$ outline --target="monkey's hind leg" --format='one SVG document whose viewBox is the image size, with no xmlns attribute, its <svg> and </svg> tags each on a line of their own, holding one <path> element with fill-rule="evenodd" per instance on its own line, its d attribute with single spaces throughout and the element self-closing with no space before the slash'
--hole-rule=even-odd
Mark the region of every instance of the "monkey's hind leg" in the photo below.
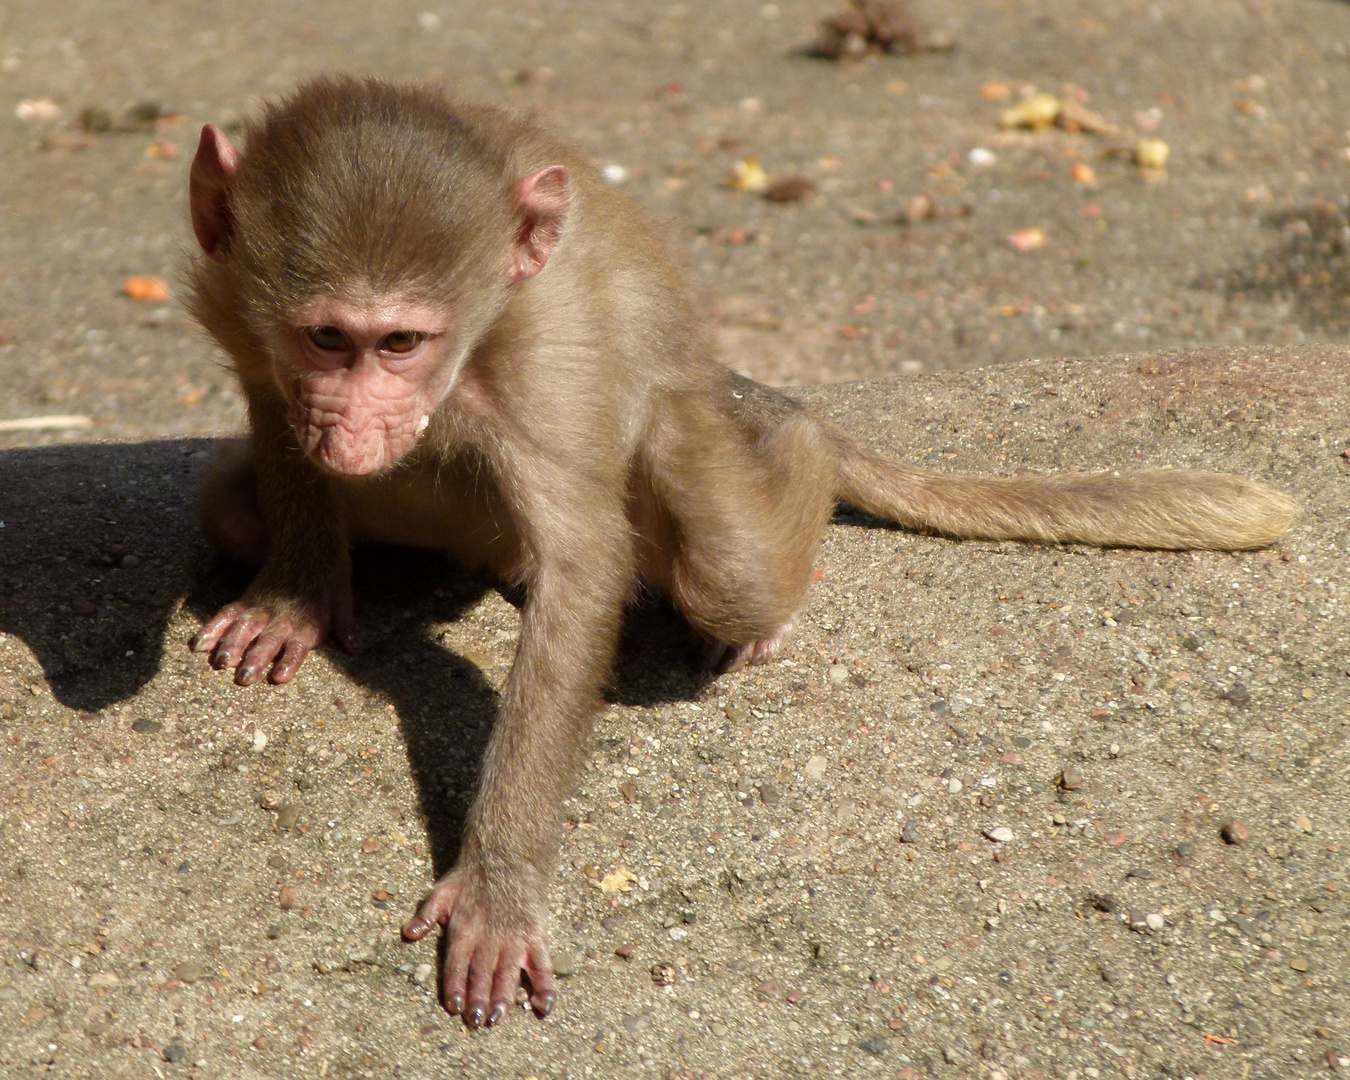
<svg viewBox="0 0 1350 1080">
<path fill-rule="evenodd" d="M 705 411 L 700 415 L 679 417 L 659 438 L 651 486 L 667 522 L 668 588 L 673 604 L 708 642 L 708 660 L 720 670 L 734 670 L 768 661 L 789 637 L 809 585 L 813 563 L 833 506 L 834 456 L 822 432 L 806 414 L 791 413 L 761 431 L 749 430 L 738 417 Z"/>
<path fill-rule="evenodd" d="M 268 533 L 258 504 L 256 471 L 253 450 L 247 439 L 224 441 L 201 475 L 196 507 L 198 524 L 211 546 L 227 557 L 253 567 L 260 567 L 265 560 L 268 547 Z"/>
</svg>

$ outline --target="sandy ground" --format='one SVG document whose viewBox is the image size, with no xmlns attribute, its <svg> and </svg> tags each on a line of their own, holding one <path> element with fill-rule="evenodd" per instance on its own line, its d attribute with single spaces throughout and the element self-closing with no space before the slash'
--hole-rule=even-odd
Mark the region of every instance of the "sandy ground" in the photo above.
<svg viewBox="0 0 1350 1080">
<path fill-rule="evenodd" d="M 802 4 L 222 5 L 104 1 L 0 9 L 0 421 L 66 414 L 72 426 L 0 434 L 0 1069 L 15 1076 L 952 1077 L 1306 1077 L 1350 1068 L 1347 550 L 1346 129 L 1350 5 L 1317 0 L 1272 4 L 953 3 L 921 9 L 952 52 L 834 64 L 798 54 L 829 7 Z M 292 686 L 239 689 L 184 648 L 193 630 L 243 582 L 209 558 L 189 519 L 193 472 L 243 415 L 231 378 L 173 300 L 133 302 L 120 291 L 132 275 L 174 276 L 188 235 L 182 187 L 197 123 L 235 124 L 252 99 L 322 69 L 452 80 L 471 95 L 539 111 L 664 215 L 730 364 L 776 384 L 897 376 L 807 391 L 811 404 L 899 457 L 961 472 L 1186 465 L 1241 471 L 1292 492 L 1309 513 L 1291 540 L 1268 552 L 1176 555 L 916 538 L 843 513 L 830 532 L 801 631 L 781 661 L 751 674 L 710 679 L 693 663 L 684 629 L 660 608 L 636 613 L 577 797 L 550 895 L 564 994 L 556 1016 L 470 1036 L 437 1009 L 434 947 L 399 945 L 395 931 L 450 855 L 518 629 L 517 611 L 495 588 L 421 554 L 373 552 L 358 565 L 363 656 L 316 655 Z M 1116 127 L 1115 133 L 1001 131 L 998 116 L 1031 87 L 1082 103 Z M 773 177 L 807 176 L 815 193 L 784 205 L 725 187 L 734 166 L 755 155 Z M 1127 156 L 1144 136 L 1168 143 L 1167 174 L 1146 176 Z M 620 867 L 638 876 L 631 893 L 607 894 L 594 883 Z"/>
</svg>

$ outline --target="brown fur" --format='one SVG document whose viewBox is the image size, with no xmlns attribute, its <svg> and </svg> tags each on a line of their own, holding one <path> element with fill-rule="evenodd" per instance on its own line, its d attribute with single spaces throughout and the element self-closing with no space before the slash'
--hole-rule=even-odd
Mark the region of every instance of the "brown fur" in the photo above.
<svg viewBox="0 0 1350 1080">
<path fill-rule="evenodd" d="M 193 169 L 193 224 L 206 254 L 193 268 L 195 314 L 233 359 L 250 405 L 251 451 L 219 469 L 203 489 L 203 517 L 214 540 L 239 552 L 266 553 L 249 593 L 210 622 L 195 643 L 242 682 L 288 679 L 327 632 L 356 648 L 346 564 L 349 545 L 366 539 L 436 547 L 527 587 L 521 641 L 489 747 L 459 861 L 404 930 L 411 939 L 448 926 L 445 1004 L 474 1025 L 501 1019 L 524 970 L 536 1009 L 546 1012 L 554 1000 L 542 905 L 563 799 L 610 666 L 621 614 L 641 577 L 662 589 L 731 666 L 768 659 L 791 627 L 836 498 L 910 527 L 958 535 L 1166 547 L 1269 544 L 1291 527 L 1297 508 L 1280 494 L 1236 478 L 1187 472 L 1006 481 L 947 478 L 880 459 L 810 416 L 790 398 L 732 374 L 714 361 L 686 290 L 645 212 L 595 174 L 582 156 L 516 117 L 373 81 L 316 80 L 251 123 L 243 159 L 210 128 Z M 324 470 L 298 447 L 294 416 L 315 414 L 301 313 L 323 299 L 354 327 L 342 346 L 360 357 L 360 318 L 391 296 L 447 329 L 428 382 L 453 374 L 410 451 L 373 476 Z M 355 359 L 332 380 L 336 434 L 349 407 L 369 410 Z M 416 328 L 376 324 L 372 379 L 390 368 L 379 333 Z"/>
</svg>

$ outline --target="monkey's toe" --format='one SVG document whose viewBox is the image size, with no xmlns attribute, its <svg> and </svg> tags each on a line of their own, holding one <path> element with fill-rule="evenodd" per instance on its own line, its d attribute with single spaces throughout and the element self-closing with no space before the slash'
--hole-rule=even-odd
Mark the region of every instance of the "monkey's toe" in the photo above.
<svg viewBox="0 0 1350 1080">
<path fill-rule="evenodd" d="M 739 671 L 748 666 L 757 666 L 766 663 L 776 655 L 795 630 L 796 622 L 795 617 L 776 628 L 763 638 L 743 644 L 732 644 L 715 640 L 709 642 L 706 651 L 709 665 L 720 674 Z"/>
</svg>

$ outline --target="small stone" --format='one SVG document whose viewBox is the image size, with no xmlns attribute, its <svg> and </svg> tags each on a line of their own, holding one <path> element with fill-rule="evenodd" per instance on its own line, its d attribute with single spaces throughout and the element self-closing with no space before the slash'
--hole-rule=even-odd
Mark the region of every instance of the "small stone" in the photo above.
<svg viewBox="0 0 1350 1080">
<path fill-rule="evenodd" d="M 1129 925 L 1132 930 L 1139 931 L 1146 930 L 1149 926 L 1147 913 L 1137 908 L 1130 908 L 1128 915 L 1128 919 Z"/>
<path fill-rule="evenodd" d="M 747 711 L 743 708 L 736 706 L 727 706 L 725 710 L 726 717 L 733 722 L 740 722 L 746 719 L 748 715 Z"/>
<path fill-rule="evenodd" d="M 429 990 L 434 989 L 436 969 L 431 962 L 422 962 L 415 966 L 411 975 L 412 981 L 421 988 Z"/>
<path fill-rule="evenodd" d="M 630 1014 L 623 1017 L 621 1022 L 623 1027 L 629 1032 L 635 1034 L 651 1027 L 651 1021 L 645 1016 L 638 1014 Z"/>
<path fill-rule="evenodd" d="M 828 670 L 827 674 L 829 679 L 832 683 L 841 684 L 847 680 L 849 673 L 848 668 L 843 665 L 832 665 Z"/>
<path fill-rule="evenodd" d="M 576 974 L 578 963 L 576 954 L 566 951 L 559 951 L 552 954 L 553 971 L 557 978 L 570 978 Z"/>
<path fill-rule="evenodd" d="M 277 827 L 285 831 L 292 831 L 298 823 L 301 812 L 300 804 L 293 803 L 285 803 L 277 813 Z"/>
<path fill-rule="evenodd" d="M 161 732 L 163 727 L 161 722 L 145 718 L 140 718 L 131 723 L 131 729 L 137 733 L 146 734 L 157 734 Z"/>
<path fill-rule="evenodd" d="M 1220 831 L 1221 839 L 1226 843 L 1232 845 L 1239 845 L 1248 841 L 1250 837 L 1250 830 L 1247 825 L 1239 821 L 1233 821 L 1224 825 Z"/>
<path fill-rule="evenodd" d="M 883 1056 L 887 1048 L 887 1040 L 880 1038 L 870 1038 L 859 1043 L 860 1049 L 872 1056 L 879 1057 Z"/>
<path fill-rule="evenodd" d="M 1299 831 L 1310 835 L 1313 831 L 1313 824 L 1309 817 L 1305 816 L 1300 816 L 1295 819 L 1294 824 Z"/>
<path fill-rule="evenodd" d="M 1221 695 L 1221 699 L 1241 708 L 1249 707 L 1251 700 L 1250 690 L 1241 682 L 1234 684 L 1228 691 Z"/>
<path fill-rule="evenodd" d="M 674 985 L 676 979 L 676 969 L 671 963 L 658 963 L 651 967 L 650 972 L 653 984 L 660 986 Z"/>
<path fill-rule="evenodd" d="M 1292 958 L 1289 962 L 1289 967 L 1293 970 L 1299 972 L 1307 972 L 1310 967 L 1310 962 L 1308 958 L 1300 956 Z"/>
<path fill-rule="evenodd" d="M 279 924 L 274 923 L 268 925 L 265 932 L 265 936 L 271 940 L 276 940 L 280 938 L 284 932 L 283 927 Z"/>
<path fill-rule="evenodd" d="M 957 795 L 963 788 L 963 784 L 959 779 L 952 777 L 947 782 L 947 789 L 950 795 Z"/>
<path fill-rule="evenodd" d="M 778 804 L 781 798 L 780 790 L 772 783 L 765 783 L 760 785 L 759 790 L 760 799 L 763 804 L 767 806 L 774 806 Z"/>
<path fill-rule="evenodd" d="M 822 778 L 828 766 L 828 762 L 826 758 L 820 755 L 813 755 L 807 761 L 804 768 L 805 775 L 812 780 L 818 780 Z"/>
<path fill-rule="evenodd" d="M 186 1050 L 183 1044 L 179 1040 L 175 1039 L 169 1042 L 162 1051 L 162 1055 L 165 1061 L 172 1064 L 176 1064 L 184 1060 L 186 1056 Z"/>
<path fill-rule="evenodd" d="M 1192 841 L 1183 841 L 1176 846 L 1175 853 L 1179 858 L 1187 858 L 1194 854 L 1195 846 Z"/>
<path fill-rule="evenodd" d="M 134 555 L 129 554 L 122 557 L 121 562 L 121 567 L 129 569 L 135 569 L 141 565 L 141 561 L 139 557 Z"/>
<path fill-rule="evenodd" d="M 299 906 L 299 895 L 298 888 L 293 884 L 288 884 L 281 886 L 278 895 L 278 904 L 284 910 L 291 910 Z"/>
<path fill-rule="evenodd" d="M 372 837 L 364 840 L 360 846 L 362 852 L 368 854 L 373 854 L 379 852 L 381 848 L 380 842 Z"/>
<path fill-rule="evenodd" d="M 714 1036 L 721 1038 L 726 1037 L 729 1033 L 729 1029 L 727 1025 L 721 1022 L 713 1022 L 711 1025 L 711 1030 Z"/>
<path fill-rule="evenodd" d="M 194 983 L 203 977 L 204 972 L 200 965 L 194 961 L 188 960 L 177 965 L 172 971 L 173 976 L 180 982 L 186 984 Z"/>
<path fill-rule="evenodd" d="M 100 988 L 109 989 L 118 985 L 119 981 L 118 977 L 113 972 L 99 972 L 90 976 L 87 985 L 91 988 L 98 989 Z"/>
<path fill-rule="evenodd" d="M 1011 828 L 1004 826 L 997 826 L 984 830 L 983 835 L 988 839 L 997 843 L 1009 843 L 1015 839 L 1015 834 Z"/>
<path fill-rule="evenodd" d="M 937 718 L 945 717 L 948 713 L 949 709 L 947 701 L 942 699 L 938 699 L 930 704 L 929 708 L 931 713 Z"/>
<path fill-rule="evenodd" d="M 1118 899 L 1112 894 L 1090 894 L 1089 901 L 1096 910 L 1107 913 L 1112 913 L 1120 910 L 1120 904 Z"/>
<path fill-rule="evenodd" d="M 900 839 L 900 842 L 906 844 L 916 844 L 920 842 L 919 829 L 919 823 L 917 819 L 910 818 L 905 821 Z"/>
<path fill-rule="evenodd" d="M 637 946 L 632 943 L 625 943 L 614 950 L 615 955 L 625 960 L 630 959 Z"/>
<path fill-rule="evenodd" d="M 781 996 L 781 989 L 779 985 L 776 981 L 771 980 L 756 986 L 756 994 L 762 1001 L 774 1000 Z"/>
<path fill-rule="evenodd" d="M 259 1035 L 251 1044 L 254 1049 L 263 1052 L 267 1051 L 270 1047 L 270 1040 L 265 1036 Z"/>
<path fill-rule="evenodd" d="M 1161 932 L 1165 927 L 1165 919 L 1159 914 L 1153 913 L 1149 913 L 1145 920 L 1148 927 L 1155 932 Z"/>
<path fill-rule="evenodd" d="M 1078 790 L 1083 786 L 1084 778 L 1081 770 L 1078 766 L 1070 764 L 1062 768 L 1059 780 L 1059 786 L 1066 791 Z"/>
<path fill-rule="evenodd" d="M 1127 872 L 1126 878 L 1147 881 L 1154 880 L 1155 876 L 1152 870 L 1146 867 L 1136 867 Z"/>
</svg>

